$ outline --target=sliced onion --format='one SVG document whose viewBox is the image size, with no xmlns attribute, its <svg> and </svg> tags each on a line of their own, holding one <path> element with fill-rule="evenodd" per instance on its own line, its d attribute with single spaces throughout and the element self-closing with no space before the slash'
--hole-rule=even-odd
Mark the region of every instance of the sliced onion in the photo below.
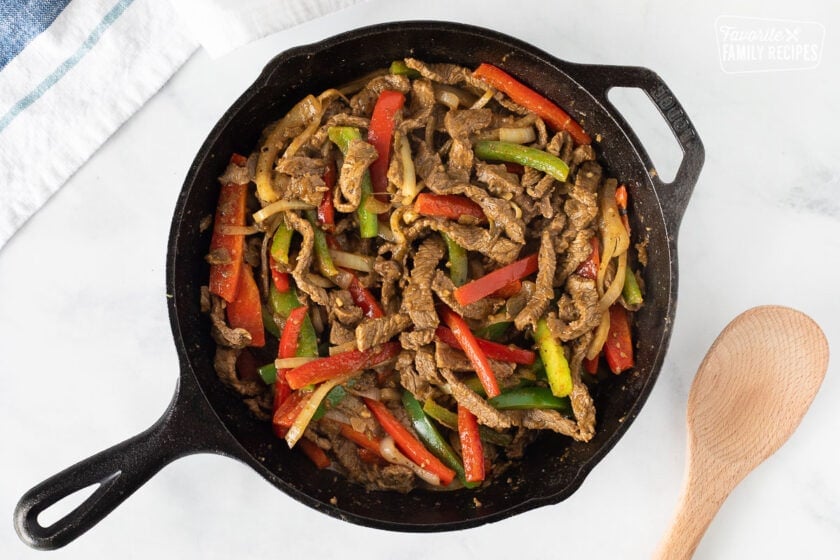
<svg viewBox="0 0 840 560">
<path fill-rule="evenodd" d="M 419 190 L 417 185 L 415 165 L 412 156 L 410 144 L 407 138 L 401 135 L 399 139 L 399 155 L 401 159 L 403 173 L 401 189 L 402 199 L 402 204 L 405 206 L 412 204 Z"/>
<path fill-rule="evenodd" d="M 608 289 L 604 293 L 600 299 L 598 305 L 600 311 L 605 312 L 618 298 L 621 294 L 624 284 L 625 276 L 627 272 L 627 252 L 620 254 L 617 260 L 617 266 L 615 275 Z"/>
<path fill-rule="evenodd" d="M 319 359 L 315 357 L 293 357 L 289 358 L 279 358 L 275 360 L 275 366 L 278 370 L 283 369 L 293 369 L 297 367 L 304 365 L 317 359 Z"/>
<path fill-rule="evenodd" d="M 591 360 L 595 359 L 600 353 L 607 339 L 610 326 L 610 318 L 609 313 L 603 313 L 601 321 L 595 331 L 594 336 L 586 353 L 586 359 Z"/>
<path fill-rule="evenodd" d="M 291 449 L 302 436 L 320 404 L 328 393 L 336 386 L 344 383 L 351 378 L 359 373 L 353 372 L 324 382 L 319 385 L 308 399 L 290 428 L 284 438 Z"/>
<path fill-rule="evenodd" d="M 305 277 L 309 282 L 319 287 L 326 289 L 333 288 L 335 284 L 330 280 L 320 275 L 311 273 L 306 273 Z"/>
<path fill-rule="evenodd" d="M 260 148 L 255 173 L 255 182 L 257 186 L 257 196 L 264 203 L 274 202 L 278 197 L 272 183 L 272 174 L 277 156 L 289 135 L 289 130 L 305 125 L 321 111 L 321 104 L 311 93 L 298 103 L 281 119 L 277 122 Z"/>
<path fill-rule="evenodd" d="M 253 218 L 257 223 L 261 223 L 267 218 L 278 213 L 291 210 L 308 210 L 316 208 L 314 206 L 298 200 L 278 200 L 261 209 L 261 210 L 253 214 Z"/>
<path fill-rule="evenodd" d="M 470 109 L 479 109 L 484 107 L 493 97 L 496 93 L 495 89 L 491 88 L 486 90 L 484 94 L 474 103 L 470 107 Z"/>
<path fill-rule="evenodd" d="M 438 476 L 424 469 L 413 462 L 403 455 L 396 447 L 392 436 L 386 436 L 380 442 L 380 452 L 387 461 L 392 463 L 404 466 L 410 469 L 420 478 L 429 484 L 435 486 L 440 486 L 441 482 Z"/>
<path fill-rule="evenodd" d="M 476 96 L 460 88 L 446 84 L 436 84 L 433 88 L 437 91 L 445 91 L 457 97 L 461 106 L 469 107 L 476 102 Z"/>
<path fill-rule="evenodd" d="M 450 91 L 436 87 L 434 91 L 434 96 L 436 101 L 440 103 L 453 110 L 458 108 L 460 101 L 457 95 Z"/>
<path fill-rule="evenodd" d="M 378 236 L 382 239 L 389 242 L 395 242 L 396 238 L 390 226 L 390 222 L 380 222 L 378 230 Z"/>
<path fill-rule="evenodd" d="M 332 277 L 332 281 L 342 289 L 348 289 L 349 286 L 353 279 L 353 275 L 346 271 L 339 269 L 337 274 Z"/>
<path fill-rule="evenodd" d="M 380 399 L 383 401 L 398 401 L 402 398 L 400 392 L 393 388 L 385 387 L 380 390 Z"/>
<path fill-rule="evenodd" d="M 528 126 L 529 127 L 515 128 L 499 128 L 499 140 L 503 142 L 507 142 L 519 144 L 526 144 L 534 142 L 536 139 L 536 133 L 532 127 Z"/>
<path fill-rule="evenodd" d="M 387 212 L 391 209 L 391 205 L 378 199 L 374 196 L 369 196 L 365 202 L 365 209 L 370 212 L 376 214 L 382 214 Z"/>
<path fill-rule="evenodd" d="M 351 387 L 347 387 L 347 391 L 352 394 L 359 397 L 372 399 L 377 401 L 381 400 L 381 396 L 380 389 L 374 386 L 369 389 L 363 390 L 355 390 Z"/>
<path fill-rule="evenodd" d="M 330 356 L 332 356 L 346 352 L 352 351 L 358 349 L 356 341 L 351 341 L 338 345 L 329 347 L 328 351 Z"/>
<path fill-rule="evenodd" d="M 329 249 L 329 252 L 335 265 L 338 266 L 369 273 L 373 271 L 374 257 L 353 253 L 333 249 Z"/>
</svg>

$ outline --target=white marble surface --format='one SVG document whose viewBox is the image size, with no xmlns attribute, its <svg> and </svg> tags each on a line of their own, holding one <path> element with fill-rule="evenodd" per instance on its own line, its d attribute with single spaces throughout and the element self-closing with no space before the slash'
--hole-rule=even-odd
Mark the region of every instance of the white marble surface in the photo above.
<svg viewBox="0 0 840 560">
<path fill-rule="evenodd" d="M 685 453 L 684 408 L 695 369 L 719 330 L 736 314 L 754 305 L 772 303 L 793 306 L 814 316 L 834 344 L 840 338 L 840 304 L 835 291 L 840 283 L 840 204 L 836 201 L 840 178 L 836 137 L 840 6 L 830 2 L 703 2 L 685 6 L 665 1 L 580 3 L 425 0 L 419 3 L 376 0 L 258 42 L 217 61 L 198 52 L 147 106 L 134 116 L 0 252 L 0 431 L 4 452 L 0 507 L 7 521 L 0 525 L 0 549 L 4 558 L 42 558 L 18 541 L 10 524 L 14 504 L 26 489 L 75 462 L 147 428 L 169 402 L 179 370 L 167 320 L 164 286 L 166 240 L 173 207 L 187 168 L 211 126 L 275 52 L 369 23 L 418 18 L 469 22 L 512 34 L 571 61 L 641 65 L 657 70 L 683 102 L 707 148 L 706 165 L 681 227 L 679 304 L 672 342 L 657 387 L 629 432 L 568 501 L 473 530 L 435 535 L 385 533 L 337 521 L 292 501 L 242 464 L 209 454 L 181 459 L 162 471 L 89 533 L 49 557 L 58 558 L 450 558 L 649 557 L 666 527 L 678 497 Z M 834 362 L 808 416 L 788 444 L 750 476 L 726 502 L 697 551 L 697 559 L 836 558 L 840 552 L 840 432 L 838 367 Z M 721 71 L 715 38 L 714 19 L 727 14 L 818 21 L 826 27 L 822 64 L 812 70 L 735 75 Z M 669 145 L 654 133 L 649 142 Z"/>
</svg>

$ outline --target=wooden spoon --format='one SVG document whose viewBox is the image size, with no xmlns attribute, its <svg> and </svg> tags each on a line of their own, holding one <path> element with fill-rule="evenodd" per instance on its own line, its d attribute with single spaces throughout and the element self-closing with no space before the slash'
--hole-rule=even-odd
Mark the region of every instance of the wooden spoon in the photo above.
<svg viewBox="0 0 840 560">
<path fill-rule="evenodd" d="M 808 316 L 792 309 L 774 306 L 752 308 L 738 316 L 723 330 L 709 350 L 697 373 L 689 395 L 687 414 L 688 433 L 687 472 L 679 505 L 672 525 L 654 558 L 671 560 L 691 558 L 703 535 L 727 496 L 744 477 L 780 447 L 790 436 L 803 418 L 823 380 L 828 364 L 828 343 L 819 326 Z"/>
</svg>

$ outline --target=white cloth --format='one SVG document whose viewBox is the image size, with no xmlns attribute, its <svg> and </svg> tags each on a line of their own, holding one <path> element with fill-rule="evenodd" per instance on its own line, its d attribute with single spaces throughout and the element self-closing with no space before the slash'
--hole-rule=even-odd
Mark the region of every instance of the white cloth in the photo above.
<svg viewBox="0 0 840 560">
<path fill-rule="evenodd" d="M 198 40 L 211 56 L 216 58 L 252 41 L 278 31 L 303 23 L 307 21 L 350 6 L 365 0 L 172 0 L 172 5 L 182 18 L 194 38 Z"/>
<path fill-rule="evenodd" d="M 0 248 L 135 111 L 141 107 L 202 44 L 214 57 L 266 35 L 363 0 L 172 0 L 172 4 L 158 0 L 0 0 Z"/>
</svg>

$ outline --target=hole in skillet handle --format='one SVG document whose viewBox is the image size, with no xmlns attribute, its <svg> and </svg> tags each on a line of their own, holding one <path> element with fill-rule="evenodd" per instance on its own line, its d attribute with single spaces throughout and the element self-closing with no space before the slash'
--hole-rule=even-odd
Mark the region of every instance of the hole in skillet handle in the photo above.
<svg viewBox="0 0 840 560">
<path fill-rule="evenodd" d="M 678 228 L 703 165 L 705 157 L 705 150 L 692 122 L 672 91 L 656 73 L 646 68 L 636 67 L 597 65 L 577 65 L 579 69 L 575 76 L 614 118 L 636 148 L 645 165 L 658 196 L 666 222 L 670 242 L 675 245 Z M 666 182 L 652 169 L 656 169 L 638 137 L 619 109 L 610 99 L 610 92 L 615 88 L 634 88 L 643 91 L 655 107 L 676 140 L 683 155 L 672 181 Z"/>
</svg>

